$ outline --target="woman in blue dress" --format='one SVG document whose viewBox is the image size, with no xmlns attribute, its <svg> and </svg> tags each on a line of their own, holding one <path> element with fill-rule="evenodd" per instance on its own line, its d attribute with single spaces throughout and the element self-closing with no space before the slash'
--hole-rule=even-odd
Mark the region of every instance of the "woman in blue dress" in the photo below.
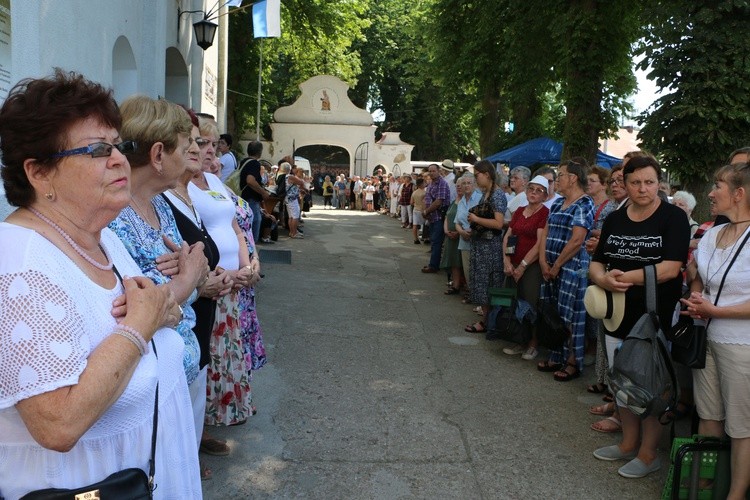
<svg viewBox="0 0 750 500">
<path fill-rule="evenodd" d="M 489 287 L 502 287 L 505 279 L 502 252 L 502 231 L 507 204 L 507 200 L 502 189 L 498 186 L 495 168 L 491 162 L 482 159 L 474 165 L 474 173 L 477 185 L 483 193 L 480 203 L 470 211 L 467 219 L 470 225 L 472 240 L 470 254 L 470 295 L 472 303 L 481 305 L 483 314 L 483 320 L 465 327 L 465 331 L 476 333 L 487 333 L 486 323 L 489 310 Z"/>
<path fill-rule="evenodd" d="M 559 315 L 570 332 L 570 337 L 560 350 L 552 350 L 548 360 L 540 362 L 537 367 L 540 371 L 553 372 L 556 381 L 569 381 L 579 377 L 583 368 L 584 346 L 586 314 L 583 299 L 588 282 L 587 273 L 591 259 L 585 248 L 585 242 L 593 224 L 594 202 L 586 193 L 589 168 L 584 159 L 577 159 L 562 163 L 558 173 L 557 190 L 564 196 L 554 202 L 540 240 L 540 265 L 544 282 L 541 287 L 540 299 L 552 304 L 556 304 Z"/>
<path fill-rule="evenodd" d="M 170 207 L 160 194 L 173 186 L 186 170 L 186 161 L 198 162 L 199 148 L 191 136 L 192 123 L 185 109 L 164 100 L 156 100 L 143 96 L 135 96 L 123 101 L 121 108 L 123 120 L 121 136 L 138 144 L 138 150 L 128 156 L 131 167 L 131 202 L 109 226 L 118 236 L 145 276 L 158 285 L 168 286 L 182 307 L 183 316 L 176 329 L 185 342 L 183 365 L 192 397 L 195 416 L 196 448 L 200 439 L 205 402 L 205 397 L 196 397 L 205 391 L 205 378 L 199 377 L 200 346 L 193 330 L 196 322 L 196 315 L 191 305 L 198 297 L 197 289 L 208 279 L 207 260 L 203 252 L 203 242 L 190 246 L 184 244 Z M 174 252 L 180 256 L 176 260 Z"/>
</svg>

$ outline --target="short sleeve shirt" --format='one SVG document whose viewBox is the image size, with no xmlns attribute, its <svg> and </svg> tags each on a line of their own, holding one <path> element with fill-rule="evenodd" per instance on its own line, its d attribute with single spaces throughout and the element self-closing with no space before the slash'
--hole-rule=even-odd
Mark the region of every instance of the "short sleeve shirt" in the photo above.
<svg viewBox="0 0 750 500">
<path fill-rule="evenodd" d="M 246 188 L 247 184 L 246 180 L 248 175 L 252 175 L 257 181 L 258 185 L 262 185 L 261 163 L 256 159 L 250 159 L 243 164 L 240 176 L 240 193 L 243 199 L 247 201 L 262 201 L 262 195 L 251 188 Z"/>
<path fill-rule="evenodd" d="M 626 209 L 614 211 L 605 219 L 597 248 L 593 256 L 593 261 L 602 263 L 607 270 L 616 269 L 626 272 L 641 269 L 647 265 L 668 261 L 686 262 L 689 243 L 689 224 L 684 212 L 679 208 L 667 203 L 662 202 L 653 214 L 644 221 L 636 222 L 630 219 Z M 674 308 L 681 294 L 682 282 L 682 273 L 678 274 L 675 278 L 657 285 L 658 290 L 657 309 L 660 320 L 664 329 L 671 327 Z M 624 319 L 616 331 L 606 333 L 618 338 L 625 338 L 645 310 L 644 286 L 631 286 L 626 293 L 626 305 Z"/>
<path fill-rule="evenodd" d="M 441 208 L 445 208 L 449 206 L 450 202 L 450 192 L 448 184 L 441 176 L 437 180 L 430 183 L 426 190 L 425 201 L 425 207 L 428 207 L 432 204 L 434 200 L 440 199 L 442 201 Z M 442 219 L 441 209 L 429 213 L 427 217 L 428 222 L 438 222 Z M 505 209 L 504 207 L 502 211 L 504 213 Z"/>
</svg>

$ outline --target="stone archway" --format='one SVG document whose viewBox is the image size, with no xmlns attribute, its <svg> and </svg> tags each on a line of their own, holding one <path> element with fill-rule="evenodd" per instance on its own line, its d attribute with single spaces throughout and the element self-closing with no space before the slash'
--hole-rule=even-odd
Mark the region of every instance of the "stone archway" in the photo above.
<svg viewBox="0 0 750 500">
<path fill-rule="evenodd" d="M 349 85 L 334 76 L 320 75 L 311 78 L 300 84 L 301 96 L 291 105 L 277 109 L 274 115 L 274 122 L 270 124 L 274 137 L 264 149 L 274 163 L 301 147 L 315 145 L 327 145 L 340 147 L 347 151 L 349 158 L 349 168 L 348 175 L 364 175 L 378 165 L 385 165 L 387 172 L 395 163 L 400 163 L 402 169 L 408 163 L 414 146 L 401 140 L 398 132 L 388 132 L 376 144 L 374 135 L 376 128 L 369 112 L 354 105 L 347 95 Z M 365 159 L 359 158 L 362 164 L 354 167 L 358 149 L 366 143 L 368 153 Z"/>
</svg>

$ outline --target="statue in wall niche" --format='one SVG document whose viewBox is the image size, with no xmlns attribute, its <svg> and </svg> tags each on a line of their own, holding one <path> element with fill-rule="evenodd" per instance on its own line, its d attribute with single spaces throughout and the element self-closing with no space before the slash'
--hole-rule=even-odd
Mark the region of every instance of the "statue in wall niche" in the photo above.
<svg viewBox="0 0 750 500">
<path fill-rule="evenodd" d="M 321 105 L 321 110 L 324 111 L 330 111 L 331 109 L 331 102 L 326 90 L 322 90 Z"/>
</svg>

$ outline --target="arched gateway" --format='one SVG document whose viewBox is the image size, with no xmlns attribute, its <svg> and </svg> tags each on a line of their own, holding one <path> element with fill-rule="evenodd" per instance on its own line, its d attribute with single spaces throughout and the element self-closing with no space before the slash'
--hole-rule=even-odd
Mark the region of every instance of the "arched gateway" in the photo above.
<svg viewBox="0 0 750 500">
<path fill-rule="evenodd" d="M 392 171 L 395 165 L 399 165 L 401 171 L 410 171 L 411 152 L 414 146 L 401 140 L 398 132 L 387 132 L 376 144 L 374 135 L 376 128 L 369 112 L 354 105 L 347 95 L 349 85 L 334 76 L 320 75 L 311 78 L 299 85 L 302 93 L 294 104 L 277 109 L 274 114 L 274 122 L 270 124 L 273 134 L 273 140 L 265 144 L 264 155 L 274 163 L 285 156 L 292 154 L 294 148 L 315 145 L 332 145 L 345 149 L 349 156 L 349 175 L 369 176 L 375 167 L 382 166 L 386 172 Z"/>
</svg>

